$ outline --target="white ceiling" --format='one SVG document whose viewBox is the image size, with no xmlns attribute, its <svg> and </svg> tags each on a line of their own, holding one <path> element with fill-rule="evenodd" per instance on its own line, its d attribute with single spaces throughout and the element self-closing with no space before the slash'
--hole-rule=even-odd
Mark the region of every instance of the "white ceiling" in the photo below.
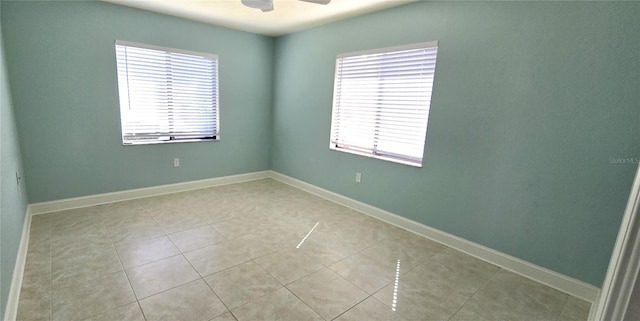
<svg viewBox="0 0 640 321">
<path fill-rule="evenodd" d="M 275 9 L 270 12 L 265 12 L 244 6 L 240 0 L 103 0 L 109 2 L 189 19 L 226 27 L 269 36 L 278 36 L 335 21 L 413 2 L 418 0 L 333 0 L 327 5 L 317 4 L 295 0 L 273 0 Z"/>
</svg>

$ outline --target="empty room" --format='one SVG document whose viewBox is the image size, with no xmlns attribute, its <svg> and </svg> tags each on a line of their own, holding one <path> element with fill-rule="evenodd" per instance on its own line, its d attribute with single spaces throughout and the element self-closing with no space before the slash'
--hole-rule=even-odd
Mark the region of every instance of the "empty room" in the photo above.
<svg viewBox="0 0 640 321">
<path fill-rule="evenodd" d="M 0 316 L 4 321 L 165 320 L 203 321 L 224 320 L 510 320 L 557 321 L 633 319 L 640 314 L 625 308 L 640 297 L 636 266 L 620 231 L 639 229 L 632 201 L 640 187 L 636 174 L 640 155 L 640 2 L 525 1 L 263 0 L 36 1 L 0 0 L 1 213 Z M 631 265 L 632 278 L 616 273 Z"/>
</svg>

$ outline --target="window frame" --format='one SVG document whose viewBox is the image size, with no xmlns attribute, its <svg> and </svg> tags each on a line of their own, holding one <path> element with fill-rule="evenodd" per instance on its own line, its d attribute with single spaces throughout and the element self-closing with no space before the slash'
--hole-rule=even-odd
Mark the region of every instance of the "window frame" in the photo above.
<svg viewBox="0 0 640 321">
<path fill-rule="evenodd" d="M 115 40 L 114 46 L 116 62 L 116 72 L 118 95 L 118 99 L 120 122 L 120 134 L 123 146 L 147 145 L 179 143 L 202 142 L 214 142 L 220 140 L 220 126 L 219 93 L 219 56 L 215 54 L 181 49 L 119 40 Z M 172 135 L 164 135 L 158 134 L 155 139 L 126 140 L 125 134 L 125 126 L 127 119 L 122 109 L 132 106 L 130 101 L 127 100 L 127 105 L 123 107 L 123 101 L 120 94 L 122 89 L 120 82 L 121 75 L 119 69 L 118 46 L 132 47 L 166 52 L 172 54 L 176 54 L 187 55 L 205 58 L 213 61 L 214 68 L 211 70 L 214 74 L 215 78 L 212 82 L 216 85 L 211 93 L 216 97 L 213 101 L 213 116 L 204 118 L 204 119 L 213 121 L 213 125 L 214 131 L 212 137 L 188 138 L 176 138 Z M 125 86 L 130 89 L 130 84 L 126 84 Z M 173 125 L 166 128 L 176 128 Z M 168 137 L 168 139 L 160 139 L 163 137 Z M 122 63 L 128 64 L 128 60 Z M 153 136 L 151 132 L 148 136 Z M 130 75 L 127 73 L 126 78 Z M 172 109 L 168 106 L 167 109 Z M 188 125 L 188 122 L 183 123 Z"/>
<path fill-rule="evenodd" d="M 329 148 L 332 150 L 388 161 L 415 167 L 422 167 L 424 158 L 424 152 L 426 148 L 426 140 L 429 116 L 431 108 L 432 94 L 435 81 L 435 65 L 437 62 L 437 53 L 440 42 L 436 41 L 432 41 L 396 46 L 365 50 L 339 54 L 336 57 L 334 79 L 333 102 L 331 116 L 330 141 Z M 345 58 L 390 53 L 420 49 L 432 49 L 435 48 L 435 54 L 433 72 L 430 74 L 432 78 L 429 90 L 431 91 L 426 108 L 426 115 L 424 125 L 424 137 L 422 140 L 422 152 L 419 158 L 412 158 L 408 155 L 404 155 L 388 152 L 381 153 L 376 151 L 375 147 L 369 148 L 353 146 L 339 146 L 337 137 L 335 137 L 337 124 L 336 123 L 337 116 L 336 112 L 341 108 L 338 105 L 339 95 L 338 93 L 339 87 L 343 84 L 339 83 L 340 70 L 340 60 Z M 380 135 L 376 134 L 371 139 L 373 145 L 375 140 L 379 139 Z M 376 94 L 381 94 L 379 89 Z"/>
</svg>

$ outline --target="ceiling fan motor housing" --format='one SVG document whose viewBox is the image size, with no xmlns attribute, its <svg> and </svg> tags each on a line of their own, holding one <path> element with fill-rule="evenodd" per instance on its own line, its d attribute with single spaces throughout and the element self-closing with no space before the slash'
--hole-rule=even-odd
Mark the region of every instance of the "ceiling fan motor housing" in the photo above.
<svg viewBox="0 0 640 321">
<path fill-rule="evenodd" d="M 264 12 L 272 11 L 274 7 L 273 6 L 273 0 L 241 0 L 241 3 L 246 6 L 257 9 L 261 9 Z M 331 0 L 299 0 L 301 1 L 318 4 L 322 4 L 324 5 L 328 4 Z"/>
<path fill-rule="evenodd" d="M 266 9 L 271 9 L 273 6 L 272 0 L 241 0 L 242 4 L 244 4 L 244 5 L 252 8 L 265 10 Z"/>
</svg>

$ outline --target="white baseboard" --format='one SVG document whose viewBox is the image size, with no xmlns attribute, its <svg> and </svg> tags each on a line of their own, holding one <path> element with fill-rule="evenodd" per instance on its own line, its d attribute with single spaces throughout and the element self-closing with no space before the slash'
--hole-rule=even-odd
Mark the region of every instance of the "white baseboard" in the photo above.
<svg viewBox="0 0 640 321">
<path fill-rule="evenodd" d="M 58 200 L 29 204 L 31 214 L 34 215 L 58 211 L 104 204 L 147 197 L 155 196 L 192 190 L 230 184 L 262 179 L 270 177 L 270 171 L 263 171 L 229 176 L 193 181 L 164 185 L 101 194 Z"/>
<path fill-rule="evenodd" d="M 548 269 L 486 247 L 389 212 L 273 171 L 256 172 L 216 178 L 145 188 L 109 193 L 31 204 L 28 211 L 32 215 L 134 199 L 229 184 L 237 183 L 266 178 L 272 178 L 300 189 L 337 203 L 443 244 L 508 270 L 589 302 L 594 302 L 599 292 L 599 288 Z M 14 273 L 14 284 L 16 277 L 22 278 L 22 270 L 26 256 L 26 247 L 24 253 L 19 255 L 15 270 L 20 272 Z M 24 242 L 28 246 L 28 229 L 22 236 L 27 238 L 21 242 L 21 251 Z M 20 255 L 23 255 L 21 268 L 17 268 L 20 261 Z M 19 297 L 19 286 L 17 292 Z"/>
<path fill-rule="evenodd" d="M 23 228 L 13 273 L 5 310 L 4 321 L 12 321 L 16 320 L 19 301 L 23 278 L 24 269 L 29 245 L 29 241 L 31 221 L 31 215 L 28 207 L 27 208 L 24 221 Z"/>
<path fill-rule="evenodd" d="M 389 212 L 304 182 L 270 170 L 270 177 L 277 180 L 326 199 L 350 208 L 435 241 L 500 267 L 589 302 L 594 302 L 599 292 L 599 288 L 581 281 L 500 252 L 481 245 L 447 233 Z"/>
</svg>

